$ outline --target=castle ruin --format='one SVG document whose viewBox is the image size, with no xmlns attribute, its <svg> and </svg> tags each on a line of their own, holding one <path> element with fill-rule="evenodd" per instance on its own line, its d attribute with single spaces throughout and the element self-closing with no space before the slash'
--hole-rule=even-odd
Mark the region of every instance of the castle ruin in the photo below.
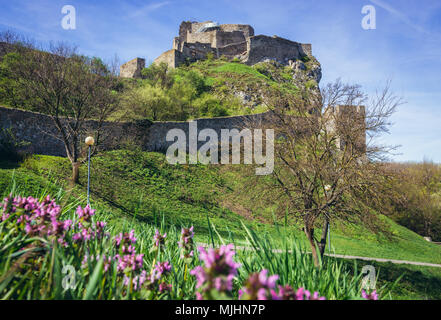
<svg viewBox="0 0 441 320">
<path fill-rule="evenodd" d="M 248 65 L 253 65 L 257 63 L 272 60 L 284 65 L 290 65 L 294 61 L 303 57 L 312 55 L 311 44 L 303 44 L 276 36 L 254 35 L 254 29 L 250 25 L 234 24 L 224 24 L 220 25 L 212 21 L 200 22 L 184 22 L 181 23 L 179 30 L 179 36 L 174 38 L 172 49 L 165 52 L 155 59 L 154 63 L 165 63 L 171 68 L 175 68 L 184 63 L 189 63 L 206 58 L 208 54 L 212 54 L 214 58 L 219 58 L 223 56 L 231 60 L 236 59 Z M 145 67 L 145 59 L 136 58 L 124 64 L 121 68 L 120 75 L 123 77 L 140 77 L 140 70 Z"/>
</svg>

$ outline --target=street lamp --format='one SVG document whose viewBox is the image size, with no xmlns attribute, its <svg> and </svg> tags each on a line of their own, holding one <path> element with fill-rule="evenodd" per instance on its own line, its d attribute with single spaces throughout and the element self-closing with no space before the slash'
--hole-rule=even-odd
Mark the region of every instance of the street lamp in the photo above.
<svg viewBox="0 0 441 320">
<path fill-rule="evenodd" d="M 329 253 L 331 253 L 331 248 L 330 231 L 330 223 L 328 220 L 328 228 L 327 232 L 328 236 L 328 245 Z M 325 185 L 324 187 L 326 195 L 328 191 L 330 191 L 332 187 L 330 185 Z"/>
<path fill-rule="evenodd" d="M 90 207 L 90 167 L 91 149 L 92 145 L 94 145 L 94 138 L 90 136 L 88 136 L 85 140 L 86 145 L 88 145 L 88 176 L 87 195 L 87 203 Z"/>
</svg>

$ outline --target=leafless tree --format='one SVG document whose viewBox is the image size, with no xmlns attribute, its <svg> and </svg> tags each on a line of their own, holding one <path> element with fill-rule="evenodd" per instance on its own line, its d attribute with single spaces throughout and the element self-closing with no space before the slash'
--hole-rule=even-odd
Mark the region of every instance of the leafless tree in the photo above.
<svg viewBox="0 0 441 320">
<path fill-rule="evenodd" d="M 328 225 L 332 219 L 341 219 L 347 222 L 362 223 L 373 229 L 377 228 L 381 225 L 370 205 L 381 192 L 381 187 L 387 174 L 381 161 L 393 148 L 376 144 L 376 138 L 389 130 L 390 118 L 402 100 L 391 94 L 389 84 L 375 96 L 371 98 L 361 90 L 360 85 L 347 85 L 338 80 L 319 91 L 313 91 L 295 95 L 280 94 L 267 97 L 267 104 L 271 109 L 272 119 L 266 126 L 276 129 L 277 137 L 275 144 L 275 165 L 274 176 L 277 182 L 271 186 L 277 189 L 287 202 L 289 214 L 303 221 L 305 234 L 310 244 L 315 263 L 319 264 L 319 255 L 324 255 Z M 322 233 L 320 239 L 316 239 L 314 230 L 322 224 Z"/>
<path fill-rule="evenodd" d="M 35 47 L 23 46 L 19 43 L 14 43 L 15 50 L 7 54 L 3 59 L 3 66 L 8 69 L 8 75 L 27 96 L 27 101 L 31 101 L 32 109 L 49 115 L 58 131 L 57 138 L 61 139 L 64 144 L 67 156 L 71 162 L 73 170 L 72 181 L 78 184 L 81 146 L 81 139 L 85 133 L 85 122 L 90 119 L 96 120 L 97 126 L 94 133 L 96 142 L 100 143 L 100 135 L 103 122 L 114 109 L 116 105 L 117 96 L 113 90 L 117 83 L 117 78 L 99 58 L 87 58 L 76 53 L 76 48 L 64 43 L 52 44 L 47 52 Z"/>
</svg>

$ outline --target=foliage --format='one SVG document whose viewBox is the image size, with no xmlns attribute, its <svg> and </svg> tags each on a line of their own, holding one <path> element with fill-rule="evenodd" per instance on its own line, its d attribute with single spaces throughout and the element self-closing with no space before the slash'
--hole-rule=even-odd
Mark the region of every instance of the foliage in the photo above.
<svg viewBox="0 0 441 320">
<path fill-rule="evenodd" d="M 32 104 L 30 108 L 50 115 L 54 126 L 58 132 L 58 136 L 64 144 L 67 155 L 72 164 L 73 172 L 72 180 L 76 183 L 78 179 L 77 163 L 80 157 L 80 139 L 86 135 L 84 124 L 86 120 L 93 118 L 97 120 L 98 124 L 95 134 L 96 147 L 100 144 L 100 131 L 103 122 L 116 106 L 117 98 L 115 91 L 119 82 L 99 58 L 89 58 L 77 54 L 73 47 L 61 43 L 56 45 L 51 45 L 50 52 L 41 51 L 36 47 L 25 47 L 15 43 L 16 51 L 3 56 L 2 67 L 2 74 L 6 73 L 7 79 L 12 81 L 0 82 L 3 92 L 15 94 L 16 90 L 9 90 L 8 85 L 12 83 L 12 89 L 16 87 L 24 94 L 24 98 Z"/>
<path fill-rule="evenodd" d="M 0 160 L 18 161 L 22 159 L 23 157 L 19 150 L 20 148 L 28 145 L 28 142 L 18 140 L 10 128 L 1 128 L 0 133 Z"/>
<path fill-rule="evenodd" d="M 2 216 L 0 225 L 0 296 L 4 299 L 164 299 L 194 299 L 194 297 L 215 299 L 224 298 L 223 291 L 227 292 L 230 298 L 237 298 L 241 284 L 250 282 L 253 276 L 248 274 L 249 266 L 257 267 L 257 261 L 262 260 L 259 252 L 267 252 L 270 248 L 264 243 L 255 252 L 243 250 L 237 256 L 233 249 L 234 245 L 220 246 L 219 256 L 211 249 L 207 252 L 203 249 L 191 261 L 179 258 L 179 234 L 176 229 L 170 229 L 158 240 L 159 230 L 147 225 L 128 231 L 116 232 L 113 228 L 106 228 L 105 216 L 97 214 L 88 207 L 74 209 L 74 203 L 61 208 L 48 195 L 41 199 L 16 197 L 11 196 L 4 199 L 2 206 Z M 271 296 L 258 296 L 259 299 L 290 299 L 294 297 L 285 293 L 301 284 L 281 279 L 298 279 L 297 273 L 302 273 L 302 283 L 313 283 L 311 290 L 326 287 L 327 299 L 361 299 L 360 277 L 343 272 L 335 273 L 336 270 L 344 271 L 341 263 L 331 259 L 320 268 L 308 275 L 303 269 L 311 265 L 309 258 L 298 249 L 293 256 L 287 250 L 280 254 L 280 262 L 269 257 L 265 259 L 278 274 L 271 277 L 271 289 L 279 278 L 282 285 L 279 292 L 273 291 Z M 226 287 L 214 279 L 210 297 L 196 294 L 196 287 L 206 287 L 208 273 L 199 274 L 196 281 L 190 269 L 206 272 L 199 264 L 199 258 L 204 261 L 206 267 L 221 270 L 213 265 L 227 263 L 234 271 L 228 276 Z M 299 260 L 285 261 L 289 256 L 304 257 Z M 289 271 L 285 267 L 286 262 L 295 263 Z M 253 235 L 253 243 L 260 240 Z M 240 265 L 245 267 L 237 274 Z M 320 297 L 315 293 L 311 299 Z M 301 288 L 298 292 L 309 292 Z M 228 254 L 224 261 L 223 254 Z M 246 295 L 241 298 L 251 298 Z"/>
<path fill-rule="evenodd" d="M 407 164 L 391 163 L 386 165 L 393 174 L 393 179 L 389 181 L 386 186 L 386 195 L 379 204 L 385 213 L 400 224 L 414 231 L 423 236 L 431 237 L 433 241 L 441 241 L 441 167 L 434 163 L 426 160 L 422 163 L 416 164 L 409 163 Z"/>
<path fill-rule="evenodd" d="M 399 99 L 391 96 L 387 89 L 373 103 L 366 113 L 358 111 L 357 106 L 363 105 L 367 98 L 358 85 L 346 85 L 338 81 L 323 88 L 320 93 L 303 98 L 279 93 L 269 97 L 269 105 L 285 107 L 273 107 L 270 120 L 265 125 L 265 129 L 277 128 L 276 134 L 281 137 L 274 142 L 275 156 L 274 183 L 270 180 L 265 189 L 277 189 L 276 193 L 287 200 L 287 212 L 303 223 L 305 233 L 309 241 L 316 265 L 318 261 L 315 246 L 319 242 L 319 253 L 323 257 L 327 236 L 327 231 L 330 220 L 339 220 L 364 224 L 374 232 L 387 231 L 373 208 L 373 203 L 382 193 L 382 186 L 386 177 L 382 165 L 372 159 L 379 153 L 385 151 L 383 147 L 370 144 L 366 145 L 366 136 L 377 136 L 381 133 L 387 131 L 388 119 L 399 103 Z M 315 228 L 322 224 L 322 233 L 318 241 L 315 237 Z"/>
<path fill-rule="evenodd" d="M 217 231 L 224 237 L 232 237 L 238 243 L 243 243 L 245 236 L 240 221 L 244 221 L 260 234 L 268 234 L 276 243 L 283 240 L 283 236 L 277 230 L 276 225 L 286 225 L 289 236 L 295 236 L 304 245 L 308 244 L 300 225 L 292 216 L 284 214 L 286 207 L 286 200 L 277 195 L 274 189 L 266 187 L 269 181 L 275 181 L 270 177 L 261 177 L 259 183 L 250 188 L 250 181 L 254 181 L 254 170 L 245 166 L 175 166 L 167 165 L 162 154 L 142 152 L 136 148 L 108 152 L 95 156 L 92 162 L 92 204 L 107 212 L 112 212 L 112 221 L 116 224 L 123 224 L 124 219 L 132 217 L 139 223 L 157 223 L 162 215 L 166 226 L 195 225 L 196 236 L 201 241 L 207 242 L 209 231 L 207 227 L 207 216 L 217 227 Z M 441 247 L 428 242 L 413 232 L 395 223 L 390 219 L 383 216 L 385 223 L 393 235 L 392 239 L 373 233 L 365 226 L 335 221 L 331 223 L 331 237 L 332 251 L 340 254 L 428 262 L 441 264 Z M 0 172 L 0 189 L 8 191 L 16 180 L 22 194 L 38 196 L 43 193 L 56 194 L 60 188 L 68 190 L 73 196 L 86 199 L 87 166 L 80 166 L 80 184 L 72 189 L 66 179 L 70 172 L 69 161 L 63 158 L 46 156 L 31 156 L 20 165 L 3 163 Z M 280 210 L 282 215 L 276 215 Z"/>
</svg>

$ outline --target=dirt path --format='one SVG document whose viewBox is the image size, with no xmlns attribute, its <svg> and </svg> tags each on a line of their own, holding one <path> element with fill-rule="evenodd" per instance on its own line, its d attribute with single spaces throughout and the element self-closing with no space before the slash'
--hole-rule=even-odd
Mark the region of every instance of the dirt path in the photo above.
<svg viewBox="0 0 441 320">
<path fill-rule="evenodd" d="M 347 259 L 353 259 L 369 261 L 386 262 L 390 262 L 396 264 L 408 264 L 412 265 L 423 266 L 441 268 L 441 264 L 436 264 L 423 262 L 419 262 L 404 260 L 386 259 L 382 258 L 364 257 L 347 255 L 331 254 L 325 254 L 325 255 L 338 258 Z"/>
<path fill-rule="evenodd" d="M 344 259 L 354 259 L 367 261 L 388 262 L 396 264 L 406 264 L 413 265 L 430 267 L 441 268 L 441 264 L 428 263 L 424 262 L 419 262 L 404 260 L 387 259 L 383 258 L 365 257 L 348 255 L 332 254 L 324 254 L 327 256 Z M 243 250 L 252 250 L 254 249 L 250 247 L 240 246 L 235 246 L 236 249 Z M 204 243 L 197 243 L 197 246 L 209 247 L 209 245 Z M 280 249 L 273 249 L 273 252 L 277 253 L 281 253 L 284 251 Z"/>
</svg>

